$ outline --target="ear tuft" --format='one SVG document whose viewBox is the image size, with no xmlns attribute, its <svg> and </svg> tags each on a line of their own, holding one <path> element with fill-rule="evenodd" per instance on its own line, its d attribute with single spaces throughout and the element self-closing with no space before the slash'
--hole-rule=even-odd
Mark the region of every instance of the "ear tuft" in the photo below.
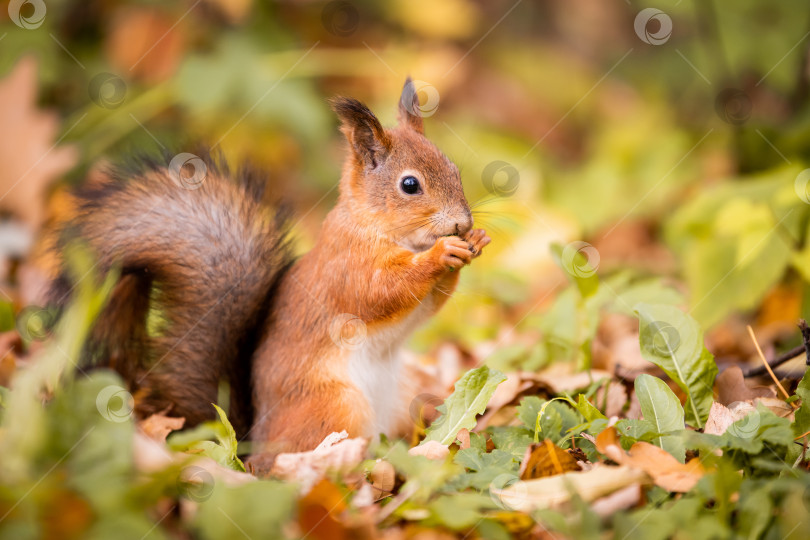
<svg viewBox="0 0 810 540">
<path fill-rule="evenodd" d="M 399 119 L 400 123 L 409 127 L 421 134 L 424 133 L 423 121 L 420 111 L 419 97 L 414 84 L 409 75 L 405 81 L 399 103 Z"/>
<path fill-rule="evenodd" d="M 337 115 L 341 122 L 341 130 L 349 142 L 355 156 L 373 168 L 377 166 L 386 156 L 391 146 L 390 140 L 379 121 L 369 108 L 362 103 L 352 98 L 342 97 L 337 97 L 330 100 L 330 105 Z"/>
</svg>

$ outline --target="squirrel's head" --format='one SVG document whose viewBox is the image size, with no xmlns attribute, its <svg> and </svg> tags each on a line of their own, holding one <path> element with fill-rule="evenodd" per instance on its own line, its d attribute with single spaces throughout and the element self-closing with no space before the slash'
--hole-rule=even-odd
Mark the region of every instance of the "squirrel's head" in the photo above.
<svg viewBox="0 0 810 540">
<path fill-rule="evenodd" d="M 349 142 L 350 153 L 341 183 L 341 199 L 348 202 L 349 209 L 374 220 L 369 225 L 378 224 L 381 232 L 412 251 L 422 251 L 431 247 L 439 236 L 462 235 L 472 228 L 472 217 L 462 186 L 458 168 L 424 136 L 422 118 L 419 114 L 419 101 L 413 84 L 409 78 L 405 84 L 399 104 L 399 123 L 395 128 L 384 129 L 374 114 L 363 104 L 351 98 L 336 98 L 330 103 L 342 122 L 341 129 Z"/>
</svg>

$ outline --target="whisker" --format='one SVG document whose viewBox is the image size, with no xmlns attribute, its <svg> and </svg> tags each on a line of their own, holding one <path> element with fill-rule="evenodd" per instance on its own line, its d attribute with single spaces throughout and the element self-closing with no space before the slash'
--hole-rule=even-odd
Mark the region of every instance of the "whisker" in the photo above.
<svg viewBox="0 0 810 540">
<path fill-rule="evenodd" d="M 470 207 L 471 209 L 488 204 L 495 202 L 501 201 L 503 198 L 496 195 L 492 195 L 488 196 L 485 196 L 474 203 Z"/>
<path fill-rule="evenodd" d="M 433 216 L 430 216 L 426 218 L 418 218 L 405 224 L 398 227 L 395 227 L 386 231 L 387 234 L 393 231 L 407 227 L 414 227 L 414 230 L 430 222 Z"/>
</svg>

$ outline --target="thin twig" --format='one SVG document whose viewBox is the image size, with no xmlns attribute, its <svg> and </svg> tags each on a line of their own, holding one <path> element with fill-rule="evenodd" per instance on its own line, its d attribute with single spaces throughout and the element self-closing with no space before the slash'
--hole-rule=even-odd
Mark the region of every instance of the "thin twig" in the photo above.
<svg viewBox="0 0 810 540">
<path fill-rule="evenodd" d="M 744 376 L 749 377 L 758 376 L 766 373 L 768 370 L 767 366 L 774 368 L 783 364 L 806 353 L 805 345 L 800 345 L 772 359 L 771 361 L 767 362 L 765 366 L 759 366 L 744 370 Z"/>
<path fill-rule="evenodd" d="M 754 333 L 751 326 L 749 324 L 747 328 L 753 342 L 758 353 L 760 358 L 767 369 L 768 373 L 781 391 L 787 400 L 791 398 L 777 378 L 774 373 L 767 361 L 762 351 Z M 792 408 L 796 408 L 796 404 L 791 403 Z"/>
<path fill-rule="evenodd" d="M 792 349 L 773 359 L 764 366 L 749 369 L 744 371 L 744 377 L 749 377 L 761 375 L 768 371 L 767 367 L 773 368 L 797 357 L 804 351 L 806 358 L 806 365 L 810 367 L 810 329 L 804 319 L 800 319 L 797 325 L 802 335 L 803 344 Z"/>
</svg>

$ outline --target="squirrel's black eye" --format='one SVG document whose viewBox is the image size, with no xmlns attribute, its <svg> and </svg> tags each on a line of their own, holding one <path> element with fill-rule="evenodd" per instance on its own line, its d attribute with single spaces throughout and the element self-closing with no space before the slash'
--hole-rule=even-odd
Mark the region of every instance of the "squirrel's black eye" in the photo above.
<svg viewBox="0 0 810 540">
<path fill-rule="evenodd" d="M 421 190 L 419 182 L 415 177 L 411 176 L 407 176 L 402 179 L 400 184 L 403 192 L 407 194 L 412 195 L 418 194 Z"/>
</svg>

